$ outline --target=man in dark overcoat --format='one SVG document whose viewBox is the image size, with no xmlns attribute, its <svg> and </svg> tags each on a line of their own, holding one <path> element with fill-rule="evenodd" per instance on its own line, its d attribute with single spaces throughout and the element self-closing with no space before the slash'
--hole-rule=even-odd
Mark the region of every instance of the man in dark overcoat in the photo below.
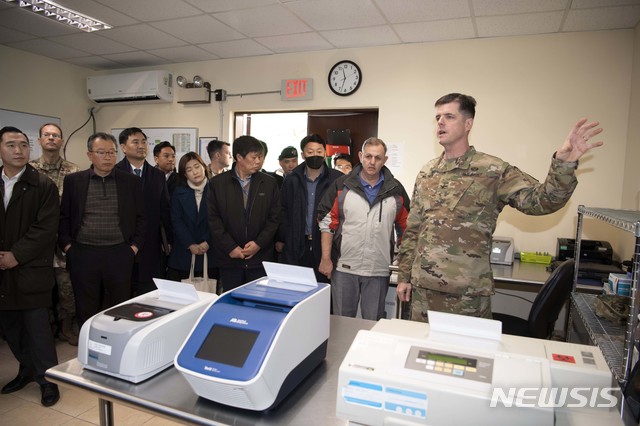
<svg viewBox="0 0 640 426">
<path fill-rule="evenodd" d="M 59 400 L 59 391 L 56 385 L 45 380 L 45 371 L 58 363 L 53 334 L 49 325 L 48 309 L 52 302 L 51 295 L 55 280 L 53 260 L 59 214 L 59 201 L 58 191 L 53 181 L 28 164 L 30 148 L 26 134 L 14 127 L 5 127 L 0 130 L 1 183 L 2 203 L 0 210 L 0 327 L 13 354 L 20 364 L 17 376 L 2 388 L 1 393 L 6 394 L 18 391 L 34 380 L 40 385 L 42 406 L 52 406 Z"/>
</svg>

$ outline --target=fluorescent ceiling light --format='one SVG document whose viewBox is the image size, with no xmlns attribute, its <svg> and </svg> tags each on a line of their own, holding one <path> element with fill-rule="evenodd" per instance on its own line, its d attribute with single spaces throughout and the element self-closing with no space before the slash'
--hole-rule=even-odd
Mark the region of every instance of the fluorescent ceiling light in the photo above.
<svg viewBox="0 0 640 426">
<path fill-rule="evenodd" d="M 81 30 L 86 32 L 90 32 L 112 28 L 112 26 L 101 21 L 60 5 L 51 0 L 3 0 L 8 3 L 15 3 L 16 6 L 56 21 Z"/>
</svg>

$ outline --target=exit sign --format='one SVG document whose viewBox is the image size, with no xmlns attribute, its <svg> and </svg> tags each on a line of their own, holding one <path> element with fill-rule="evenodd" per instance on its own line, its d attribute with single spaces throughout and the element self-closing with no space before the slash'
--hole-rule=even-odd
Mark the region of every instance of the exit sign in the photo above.
<svg viewBox="0 0 640 426">
<path fill-rule="evenodd" d="M 313 78 L 303 78 L 301 79 L 291 79 L 281 80 L 281 100 L 309 100 L 313 99 Z"/>
</svg>

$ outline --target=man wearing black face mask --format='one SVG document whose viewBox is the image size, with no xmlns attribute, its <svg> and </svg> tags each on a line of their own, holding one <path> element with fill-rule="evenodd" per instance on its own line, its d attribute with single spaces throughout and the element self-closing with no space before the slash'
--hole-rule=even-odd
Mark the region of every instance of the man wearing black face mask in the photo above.
<svg viewBox="0 0 640 426">
<path fill-rule="evenodd" d="M 318 282 L 328 282 L 328 278 L 317 271 L 321 256 L 320 235 L 315 213 L 319 202 L 326 190 L 332 182 L 343 174 L 339 171 L 328 167 L 325 161 L 326 153 L 326 143 L 319 134 L 312 134 L 302 139 L 300 145 L 302 157 L 305 161 L 294 169 L 284 181 L 281 191 L 281 222 L 276 245 L 276 249 L 280 254 L 280 262 L 289 264 L 314 268 Z"/>
</svg>

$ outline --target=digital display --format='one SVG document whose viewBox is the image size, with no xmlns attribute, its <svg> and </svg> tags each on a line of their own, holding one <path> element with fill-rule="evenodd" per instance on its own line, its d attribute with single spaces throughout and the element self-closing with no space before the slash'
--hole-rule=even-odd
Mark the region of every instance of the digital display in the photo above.
<svg viewBox="0 0 640 426">
<path fill-rule="evenodd" d="M 259 332 L 223 326 L 215 324 L 211 329 L 201 346 L 196 353 L 196 357 L 204 360 L 232 366 L 242 368 L 248 357 L 252 349 L 259 334 Z"/>
<path fill-rule="evenodd" d="M 417 359 L 429 360 L 437 362 L 449 363 L 457 365 L 473 367 L 477 366 L 476 365 L 476 360 L 472 359 L 459 357 L 451 355 L 432 353 L 425 351 L 419 351 Z"/>
</svg>

